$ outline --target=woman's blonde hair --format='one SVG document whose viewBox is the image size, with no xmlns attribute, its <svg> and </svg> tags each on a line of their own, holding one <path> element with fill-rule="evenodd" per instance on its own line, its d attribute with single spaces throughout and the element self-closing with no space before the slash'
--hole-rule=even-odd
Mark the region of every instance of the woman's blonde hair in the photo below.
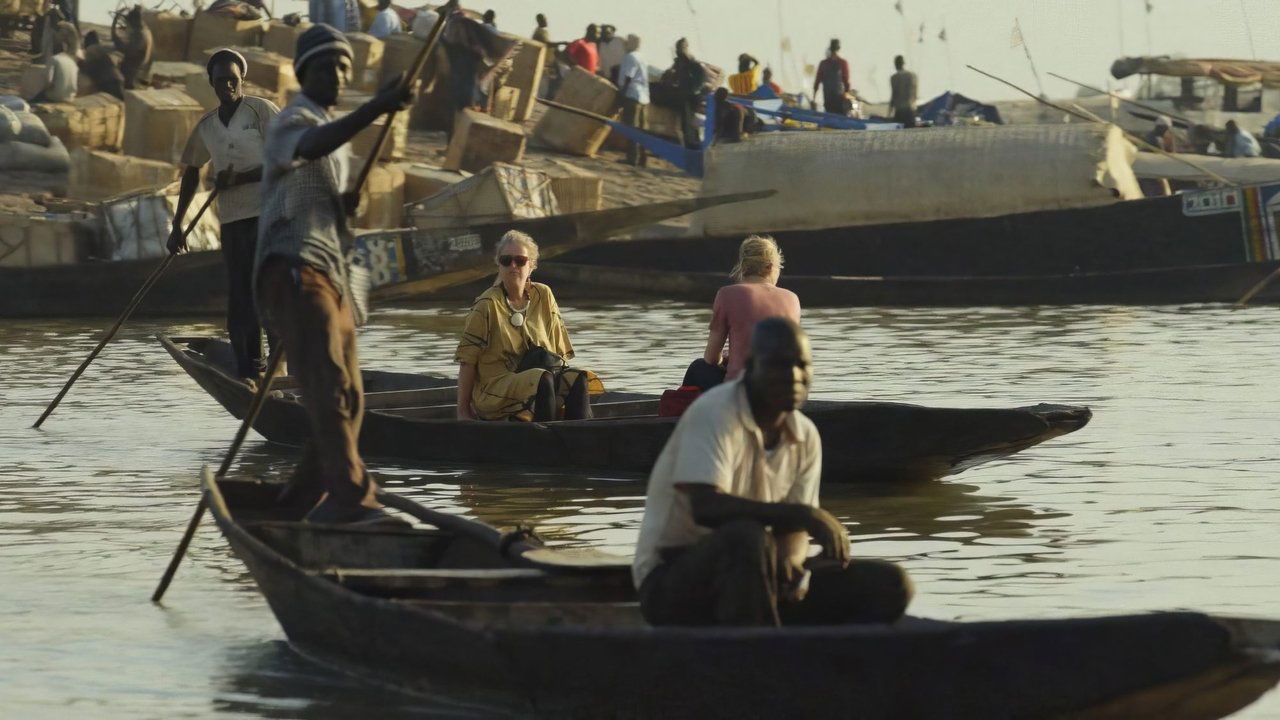
<svg viewBox="0 0 1280 720">
<path fill-rule="evenodd" d="M 496 265 L 504 248 L 509 245 L 514 244 L 521 246 L 530 261 L 531 269 L 536 268 L 539 255 L 539 247 L 535 240 L 528 234 L 517 230 L 508 230 L 501 238 L 495 247 L 494 261 Z M 501 284 L 501 275 L 499 274 L 495 280 L 495 285 Z"/>
<path fill-rule="evenodd" d="M 740 244 L 738 260 L 731 272 L 731 277 L 736 281 L 740 282 L 746 277 L 766 277 L 773 268 L 781 271 L 783 264 L 783 256 L 776 242 L 770 235 L 753 235 L 748 237 Z"/>
</svg>

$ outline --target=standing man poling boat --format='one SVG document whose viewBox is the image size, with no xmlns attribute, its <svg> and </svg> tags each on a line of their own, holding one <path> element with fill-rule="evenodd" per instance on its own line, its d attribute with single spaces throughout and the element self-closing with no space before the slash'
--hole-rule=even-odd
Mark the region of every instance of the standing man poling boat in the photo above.
<svg viewBox="0 0 1280 720">
<path fill-rule="evenodd" d="M 362 379 L 356 352 L 355 324 L 345 251 L 354 241 L 346 219 L 356 201 L 347 191 L 350 166 L 349 140 L 381 115 L 409 107 L 414 91 L 400 86 L 401 77 L 394 78 L 371 99 L 349 114 L 335 119 L 330 113 L 351 77 L 354 53 L 346 37 L 332 26 L 317 23 L 298 37 L 294 66 L 302 90 L 268 127 L 263 160 L 263 204 L 255 266 L 256 298 L 265 326 L 280 337 L 292 372 L 302 388 L 311 429 L 310 440 L 282 501 L 306 513 L 307 521 L 329 523 L 374 520 L 386 517 L 373 497 L 377 487 L 365 469 L 357 445 L 363 411 Z"/>
<path fill-rule="evenodd" d="M 218 188 L 217 207 L 221 225 L 220 242 L 228 279 L 227 331 L 234 352 L 238 377 L 253 384 L 265 368 L 260 323 L 254 303 L 252 278 L 258 238 L 264 141 L 269 123 L 281 112 L 276 105 L 264 98 L 243 95 L 243 82 L 247 73 L 247 61 L 240 53 L 226 48 L 215 51 L 206 65 L 208 78 L 220 105 L 203 116 L 192 131 L 182 156 L 184 166 L 174 224 L 168 243 L 169 252 L 185 251 L 184 218 L 199 184 L 201 169 L 211 161 Z"/>
<path fill-rule="evenodd" d="M 808 339 L 797 324 L 785 318 L 769 318 L 756 325 L 744 378 L 706 391 L 684 414 L 649 475 L 645 511 L 632 570 L 645 620 L 656 625 L 776 626 L 782 624 L 828 624 L 894 621 L 903 614 L 913 592 L 909 578 L 897 565 L 873 560 L 850 560 L 848 535 L 838 519 L 818 506 L 822 445 L 815 425 L 800 412 L 812 378 Z M 810 537 L 823 548 L 820 558 L 807 559 Z"/>
</svg>

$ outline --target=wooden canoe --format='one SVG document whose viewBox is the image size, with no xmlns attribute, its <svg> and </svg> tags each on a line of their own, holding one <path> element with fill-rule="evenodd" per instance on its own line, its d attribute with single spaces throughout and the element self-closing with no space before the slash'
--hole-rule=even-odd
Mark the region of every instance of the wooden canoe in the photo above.
<svg viewBox="0 0 1280 720">
<path fill-rule="evenodd" d="M 632 393 L 606 393 L 594 400 L 592 420 L 541 423 L 456 421 L 455 416 L 455 378 L 367 370 L 363 374 L 367 407 L 360 440 L 361 452 L 369 456 L 437 462 L 517 465 L 608 470 L 623 473 L 647 473 L 676 424 L 676 418 L 657 417 L 657 397 Z M 935 408 L 899 403 L 814 401 L 805 405 L 805 413 L 815 422 L 823 438 L 823 482 L 887 481 L 925 481 L 957 473 L 976 465 L 1012 454 L 1049 439 L 1080 429 L 1092 418 L 1089 408 L 1046 404 L 1014 409 L 969 409 Z M 206 338 L 161 338 L 161 344 L 188 374 L 234 416 L 242 418 L 252 399 L 248 387 L 235 378 L 229 344 Z M 266 440 L 300 446 L 307 440 L 308 426 L 300 395 L 286 380 L 266 403 L 254 427 Z"/>
<path fill-rule="evenodd" d="M 212 514 L 234 553 L 244 562 L 296 652 L 320 664 L 438 700 L 484 706 L 485 716 L 568 718 L 937 718 L 987 720 L 1018 718 L 1197 720 L 1224 717 L 1253 702 L 1280 680 L 1280 622 L 1221 618 L 1189 612 L 1043 620 L 945 622 L 908 618 L 891 625 L 770 628 L 649 628 L 640 617 L 627 565 L 584 552 L 536 548 L 520 540 L 505 546 L 498 530 L 459 516 L 434 512 L 395 494 L 381 493 L 384 503 L 412 516 L 418 524 L 396 528 L 327 526 L 283 521 L 271 506 L 279 486 L 243 480 L 215 481 L 206 468 L 202 486 Z"/>
<path fill-rule="evenodd" d="M 1236 301 L 1280 266 L 1280 260 L 1216 265 L 1054 275 L 949 276 L 820 276 L 783 273 L 778 284 L 797 293 L 807 307 L 842 307 L 1023 305 L 1120 304 L 1149 305 Z M 733 282 L 723 273 L 643 269 L 551 262 L 538 267 L 539 278 L 555 286 L 558 299 L 611 298 L 622 295 L 656 297 L 711 304 L 720 288 Z M 1253 303 L 1280 302 L 1280 283 L 1271 283 L 1253 299 Z"/>
</svg>

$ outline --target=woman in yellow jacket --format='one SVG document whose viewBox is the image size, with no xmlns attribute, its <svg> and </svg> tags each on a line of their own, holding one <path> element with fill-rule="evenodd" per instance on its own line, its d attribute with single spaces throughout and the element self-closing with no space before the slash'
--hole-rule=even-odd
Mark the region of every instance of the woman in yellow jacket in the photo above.
<svg viewBox="0 0 1280 720">
<path fill-rule="evenodd" d="M 589 395 L 603 389 L 589 372 L 568 367 L 567 361 L 575 356 L 555 298 L 548 286 L 529 280 L 538 263 L 538 244 L 527 234 L 513 230 L 506 233 L 496 247 L 497 282 L 473 302 L 454 358 L 459 364 L 457 411 L 458 419 L 547 421 L 559 419 L 562 409 L 564 419 L 590 418 Z"/>
</svg>

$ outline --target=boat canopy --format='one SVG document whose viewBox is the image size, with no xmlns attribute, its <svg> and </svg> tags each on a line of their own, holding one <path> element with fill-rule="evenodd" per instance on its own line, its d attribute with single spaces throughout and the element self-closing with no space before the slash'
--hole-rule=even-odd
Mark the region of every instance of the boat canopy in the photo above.
<svg viewBox="0 0 1280 720">
<path fill-rule="evenodd" d="M 1176 77 L 1209 77 L 1225 85 L 1240 86 L 1260 84 L 1268 88 L 1280 88 L 1280 62 L 1225 59 L 1177 59 L 1166 56 L 1120 58 L 1112 64 L 1111 73 L 1117 80 L 1136 74 L 1152 74 Z"/>
</svg>

